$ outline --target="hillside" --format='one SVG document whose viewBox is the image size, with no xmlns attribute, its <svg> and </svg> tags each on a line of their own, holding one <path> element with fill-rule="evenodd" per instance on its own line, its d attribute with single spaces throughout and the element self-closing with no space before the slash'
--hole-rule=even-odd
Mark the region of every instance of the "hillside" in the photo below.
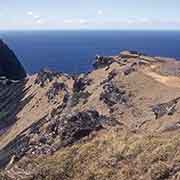
<svg viewBox="0 0 180 180">
<path fill-rule="evenodd" d="M 180 62 L 175 59 L 159 57 L 152 57 L 133 51 L 123 51 L 118 55 L 110 57 L 105 57 L 97 56 L 94 65 L 94 70 L 91 72 L 74 76 L 62 73 L 54 72 L 47 70 L 43 70 L 37 74 L 25 78 L 19 81 L 12 81 L 7 78 L 0 81 L 0 105 L 1 109 L 0 134 L 0 162 L 1 172 L 0 179 L 7 180 L 21 179 L 36 180 L 127 180 L 154 180 L 169 179 L 176 180 L 180 179 L 180 136 L 179 132 L 180 128 Z"/>
<path fill-rule="evenodd" d="M 18 80 L 22 79 L 26 77 L 26 73 L 23 67 L 12 50 L 1 40 L 0 41 L 0 76 L 5 76 L 9 79 Z"/>
</svg>

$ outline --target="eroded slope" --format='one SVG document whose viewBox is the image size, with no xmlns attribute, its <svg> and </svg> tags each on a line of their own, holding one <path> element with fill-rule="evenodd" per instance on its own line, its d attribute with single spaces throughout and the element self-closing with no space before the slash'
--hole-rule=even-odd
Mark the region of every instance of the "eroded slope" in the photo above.
<svg viewBox="0 0 180 180">
<path fill-rule="evenodd" d="M 179 139 L 180 87 L 179 73 L 180 71 L 180 63 L 176 60 L 158 57 L 150 57 L 140 53 L 125 51 L 116 56 L 110 57 L 100 57 L 98 56 L 94 65 L 95 70 L 89 73 L 76 76 L 70 76 L 65 74 L 52 72 L 45 70 L 34 76 L 28 77 L 24 85 L 26 92 L 21 101 L 31 96 L 29 101 L 17 112 L 14 121 L 2 134 L 0 140 L 1 152 L 0 150 L 1 166 L 6 169 L 2 172 L 2 178 L 13 179 L 79 179 L 86 180 L 93 179 L 179 179 Z"/>
</svg>

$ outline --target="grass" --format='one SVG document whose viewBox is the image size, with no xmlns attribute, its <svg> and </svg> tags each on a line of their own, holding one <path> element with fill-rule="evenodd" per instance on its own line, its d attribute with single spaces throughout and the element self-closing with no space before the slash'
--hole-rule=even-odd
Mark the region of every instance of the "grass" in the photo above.
<svg viewBox="0 0 180 180">
<path fill-rule="evenodd" d="M 75 92 L 72 97 L 72 98 L 71 102 L 72 100 L 71 105 L 73 107 L 80 103 L 81 100 L 83 100 L 83 104 L 85 104 L 86 103 L 88 98 L 91 94 L 88 92 Z"/>
<path fill-rule="evenodd" d="M 126 133 L 122 131 L 117 132 L 112 129 L 108 131 L 105 130 L 98 135 L 90 141 L 84 143 L 76 144 L 70 147 L 65 148 L 59 151 L 52 156 L 34 159 L 31 160 L 32 164 L 36 164 L 36 166 L 33 165 L 36 173 L 36 179 L 41 180 L 41 179 L 50 180 L 87 180 L 118 180 L 116 179 L 129 180 L 144 179 L 158 180 L 168 178 L 173 167 L 173 163 L 180 163 L 180 153 L 179 149 L 180 145 L 180 135 L 174 135 L 167 138 L 161 135 L 152 136 L 148 135 L 140 136 L 142 135 L 130 134 L 126 135 Z M 24 165 L 26 170 L 26 165 Z"/>
</svg>

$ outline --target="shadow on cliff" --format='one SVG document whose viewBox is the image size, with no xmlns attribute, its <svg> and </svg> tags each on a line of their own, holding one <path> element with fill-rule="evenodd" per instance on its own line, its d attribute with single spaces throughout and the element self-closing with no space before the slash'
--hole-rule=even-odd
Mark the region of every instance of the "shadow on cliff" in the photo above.
<svg viewBox="0 0 180 180">
<path fill-rule="evenodd" d="M 33 97 L 34 96 L 28 96 L 26 97 L 27 92 L 30 87 L 27 88 L 25 87 L 27 80 L 23 80 L 18 82 L 13 82 L 5 84 L 0 84 L 0 135 L 1 135 L 7 131 L 7 129 L 11 127 L 18 119 L 17 120 L 17 115 L 23 108 Z"/>
<path fill-rule="evenodd" d="M 27 96 L 28 89 L 32 86 L 26 87 L 27 80 L 21 80 L 23 81 L 15 82 L 11 82 L 9 85 L 8 83 L 6 84 L 0 83 L 0 138 L 3 134 L 5 135 L 9 128 L 16 123 L 18 119 L 17 115 L 25 106 L 25 105 L 29 103 L 33 97 L 33 95 Z M 0 168 L 9 162 L 11 156 L 8 151 L 8 145 L 1 150 L 0 151 Z"/>
</svg>

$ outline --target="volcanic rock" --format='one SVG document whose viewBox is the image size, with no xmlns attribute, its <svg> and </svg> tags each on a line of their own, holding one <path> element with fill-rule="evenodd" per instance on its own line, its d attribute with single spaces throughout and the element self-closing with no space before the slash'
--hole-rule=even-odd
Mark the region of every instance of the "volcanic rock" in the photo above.
<svg viewBox="0 0 180 180">
<path fill-rule="evenodd" d="M 42 88 L 43 87 L 47 84 L 46 83 L 50 82 L 56 77 L 62 76 L 61 75 L 61 73 L 54 72 L 50 70 L 46 69 L 42 69 L 38 74 L 38 75 L 35 81 L 35 84 L 39 84 Z"/>
<path fill-rule="evenodd" d="M 0 41 L 0 76 L 4 76 L 9 79 L 17 80 L 24 79 L 26 77 L 26 73 L 23 67 L 12 50 L 1 40 Z"/>
<path fill-rule="evenodd" d="M 176 106 L 180 98 L 175 98 L 177 99 L 174 99 L 166 103 L 158 104 L 152 107 L 152 111 L 153 111 L 156 117 L 156 119 L 157 119 L 167 114 L 168 115 L 173 115 L 175 111 Z"/>
<path fill-rule="evenodd" d="M 126 104 L 128 100 L 128 96 L 126 95 L 126 91 L 123 89 L 119 89 L 111 82 L 106 84 L 103 87 L 103 91 L 100 96 L 100 100 L 103 100 L 105 104 L 106 104 L 111 107 L 112 106 L 118 103 L 122 104 Z"/>
<path fill-rule="evenodd" d="M 103 68 L 107 66 L 108 66 L 114 62 L 114 59 L 111 57 L 97 56 L 96 57 L 96 61 L 93 65 L 94 68 L 96 69 Z"/>
</svg>

